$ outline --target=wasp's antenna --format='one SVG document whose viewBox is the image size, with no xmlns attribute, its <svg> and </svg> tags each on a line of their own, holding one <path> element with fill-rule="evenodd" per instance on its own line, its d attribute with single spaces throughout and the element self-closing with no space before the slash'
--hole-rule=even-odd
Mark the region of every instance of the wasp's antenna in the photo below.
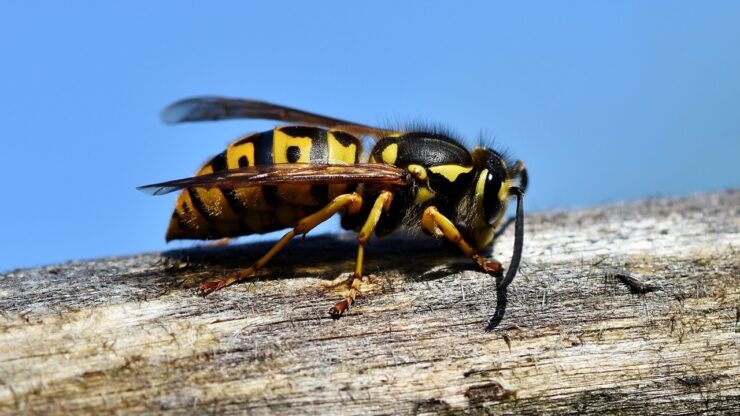
<svg viewBox="0 0 740 416">
<path fill-rule="evenodd" d="M 513 179 L 517 177 L 519 178 L 519 182 L 518 187 L 522 193 L 526 192 L 528 185 L 528 174 L 525 166 L 523 161 L 519 160 L 510 168 L 509 173 L 509 178 Z"/>
<path fill-rule="evenodd" d="M 509 190 L 509 196 L 517 196 L 517 203 L 515 227 L 515 237 L 514 248 L 509 268 L 503 280 L 498 284 L 498 288 L 505 288 L 509 285 L 516 275 L 520 264 L 523 247 L 524 221 L 523 214 L 523 201 L 524 193 L 519 187 L 511 187 Z"/>
<path fill-rule="evenodd" d="M 523 212 L 523 199 L 524 195 L 523 190 L 517 187 L 511 187 L 509 190 L 509 196 L 517 196 L 517 202 L 515 228 L 515 239 L 513 252 L 509 267 L 505 276 L 497 285 L 497 303 L 496 310 L 486 329 L 488 331 L 492 330 L 500 323 L 503 318 L 507 302 L 507 289 L 509 285 L 515 277 L 519 268 L 523 246 L 524 223 Z"/>
<path fill-rule="evenodd" d="M 485 330 L 487 331 L 491 331 L 497 327 L 503 319 L 506 309 L 508 300 L 507 295 L 507 287 L 502 289 L 497 289 L 496 304 L 496 309 L 493 316 L 489 322 Z"/>
</svg>

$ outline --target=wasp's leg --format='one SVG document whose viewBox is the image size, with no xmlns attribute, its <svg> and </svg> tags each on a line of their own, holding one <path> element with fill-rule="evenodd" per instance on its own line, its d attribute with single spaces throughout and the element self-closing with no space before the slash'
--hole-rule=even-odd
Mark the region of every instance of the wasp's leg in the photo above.
<svg viewBox="0 0 740 416">
<path fill-rule="evenodd" d="M 477 251 L 469 244 L 464 239 L 462 235 L 452 222 L 438 211 L 436 207 L 430 205 L 424 212 L 422 216 L 421 223 L 422 228 L 431 234 L 439 238 L 444 237 L 451 242 L 458 246 L 461 251 L 475 262 L 481 270 L 494 276 L 500 276 L 503 270 L 501 263 L 496 261 L 490 261 L 479 255 Z"/>
<path fill-rule="evenodd" d="M 344 299 L 338 302 L 330 309 L 329 313 L 333 318 L 338 319 L 350 307 L 354 304 L 356 296 L 359 294 L 363 273 L 364 249 L 364 245 L 370 238 L 380 218 L 381 213 L 387 211 L 390 207 L 392 200 L 392 193 L 388 191 L 382 191 L 376 200 L 363 226 L 358 234 L 358 249 L 356 269 L 352 277 L 349 289 Z"/>
<path fill-rule="evenodd" d="M 262 267 L 294 237 L 297 235 L 304 235 L 319 224 L 325 221 L 342 209 L 346 207 L 348 213 L 353 214 L 359 212 L 362 205 L 362 197 L 356 193 L 343 194 L 336 197 L 328 204 L 318 211 L 301 219 L 292 230 L 288 232 L 263 256 L 247 269 L 241 271 L 237 274 L 218 280 L 205 282 L 200 286 L 201 294 L 206 295 L 227 286 L 252 276 Z"/>
</svg>

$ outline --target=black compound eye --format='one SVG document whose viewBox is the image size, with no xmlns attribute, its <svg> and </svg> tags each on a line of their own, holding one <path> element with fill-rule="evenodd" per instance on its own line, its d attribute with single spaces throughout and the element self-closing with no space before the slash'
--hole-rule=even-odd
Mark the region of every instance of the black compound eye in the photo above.
<svg viewBox="0 0 740 416">
<path fill-rule="evenodd" d="M 483 199 L 485 221 L 490 224 L 497 219 L 502 207 L 502 203 L 500 200 L 498 195 L 502 185 L 503 179 L 494 172 L 488 171 L 485 181 Z"/>
</svg>

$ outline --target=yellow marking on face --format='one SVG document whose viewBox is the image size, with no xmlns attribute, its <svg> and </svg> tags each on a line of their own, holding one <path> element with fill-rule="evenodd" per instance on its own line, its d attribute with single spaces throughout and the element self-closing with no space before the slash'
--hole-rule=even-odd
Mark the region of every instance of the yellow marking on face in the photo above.
<svg viewBox="0 0 740 416">
<path fill-rule="evenodd" d="M 393 165 L 396 162 L 398 149 L 398 144 L 394 143 L 385 147 L 381 153 L 381 157 L 384 163 Z"/>
<path fill-rule="evenodd" d="M 287 156 L 288 148 L 294 146 L 300 148 L 300 156 L 295 163 L 309 163 L 310 159 L 312 144 L 312 138 L 308 137 L 294 137 L 284 133 L 280 128 L 274 130 L 273 141 L 273 163 L 289 163 Z"/>
<path fill-rule="evenodd" d="M 255 147 L 253 142 L 248 142 L 237 145 L 230 145 L 227 149 L 226 156 L 228 169 L 235 169 L 239 168 L 239 161 L 243 156 L 247 161 L 249 166 L 254 166 L 254 151 Z"/>
<path fill-rule="evenodd" d="M 483 169 L 479 175 L 478 181 L 477 181 L 475 189 L 475 194 L 479 204 L 482 203 L 485 186 L 486 179 L 488 175 L 489 171 L 488 169 Z"/>
<path fill-rule="evenodd" d="M 501 185 L 501 187 L 497 196 L 502 205 L 502 207 L 497 217 L 490 226 L 493 230 L 501 222 L 508 206 L 508 195 L 509 189 L 513 183 L 511 179 L 506 179 Z M 476 204 L 477 209 L 482 213 L 484 209 L 483 205 L 486 180 L 489 172 L 488 169 L 484 169 L 481 173 L 477 182 L 475 190 Z M 481 226 L 485 225 L 481 216 Z"/>
<path fill-rule="evenodd" d="M 429 170 L 434 173 L 439 174 L 445 177 L 448 181 L 453 182 L 458 178 L 460 174 L 469 173 L 474 167 L 468 167 L 457 165 L 451 164 L 449 165 L 441 165 L 430 167 Z"/>
<path fill-rule="evenodd" d="M 410 173 L 416 178 L 423 181 L 427 179 L 427 172 L 425 168 L 420 165 L 414 164 L 410 164 L 407 168 Z"/>
<path fill-rule="evenodd" d="M 414 203 L 420 205 L 434 197 L 434 194 L 429 188 L 425 187 L 420 187 L 417 192 L 416 196 L 415 201 Z"/>
<path fill-rule="evenodd" d="M 328 157 L 329 163 L 344 162 L 350 164 L 355 164 L 357 148 L 356 143 L 352 143 L 347 146 L 345 146 L 337 139 L 332 131 L 329 131 L 327 136 L 328 152 Z"/>
<path fill-rule="evenodd" d="M 501 187 L 498 194 L 498 198 L 502 205 L 498 215 L 491 225 L 495 229 L 500 224 L 503 219 L 508 207 L 509 194 L 509 190 L 513 182 L 510 178 L 502 182 Z"/>
<path fill-rule="evenodd" d="M 501 185 L 501 187 L 498 194 L 498 199 L 503 202 L 508 200 L 509 196 L 509 190 L 512 184 L 512 180 L 510 179 L 506 179 Z"/>
<path fill-rule="evenodd" d="M 475 221 L 474 228 L 472 232 L 476 249 L 481 250 L 488 246 L 493 241 L 494 233 L 497 223 L 506 211 L 504 203 L 504 207 L 499 214 L 499 219 L 496 220 L 493 225 L 490 225 L 485 222 L 483 218 L 484 207 L 483 206 L 485 186 L 489 171 L 488 169 L 483 169 L 480 174 L 475 188 L 476 208 L 481 215 L 477 216 L 477 221 Z"/>
<path fill-rule="evenodd" d="M 483 217 L 484 209 L 484 194 L 486 179 L 490 170 L 486 169 L 482 170 L 476 183 L 475 190 L 475 210 L 481 214 L 475 216 L 476 219 L 475 224 L 471 225 L 478 227 L 485 227 L 489 225 L 484 221 Z M 476 239 L 476 241 L 479 240 L 477 229 L 474 232 Z"/>
</svg>

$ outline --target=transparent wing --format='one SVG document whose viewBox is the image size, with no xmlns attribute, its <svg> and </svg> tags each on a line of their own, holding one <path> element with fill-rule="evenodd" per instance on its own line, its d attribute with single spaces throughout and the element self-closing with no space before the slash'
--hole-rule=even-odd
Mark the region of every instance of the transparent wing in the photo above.
<svg viewBox="0 0 740 416">
<path fill-rule="evenodd" d="M 392 133 L 391 131 L 352 122 L 266 102 L 248 99 L 238 99 L 222 97 L 211 97 L 205 96 L 184 99 L 176 102 L 165 108 L 160 115 L 164 123 L 173 124 L 184 122 L 216 120 L 239 119 L 265 119 L 340 129 L 354 135 L 363 136 L 381 137 Z"/>
<path fill-rule="evenodd" d="M 269 166 L 259 166 L 221 171 L 213 173 L 137 187 L 140 191 L 153 195 L 162 195 L 187 188 L 197 187 L 231 189 L 266 185 L 291 184 L 353 184 L 368 183 L 392 185 L 403 185 L 409 183 L 409 178 L 406 171 L 395 166 L 382 164 L 364 164 L 346 165 L 324 164 L 278 164 Z"/>
</svg>

